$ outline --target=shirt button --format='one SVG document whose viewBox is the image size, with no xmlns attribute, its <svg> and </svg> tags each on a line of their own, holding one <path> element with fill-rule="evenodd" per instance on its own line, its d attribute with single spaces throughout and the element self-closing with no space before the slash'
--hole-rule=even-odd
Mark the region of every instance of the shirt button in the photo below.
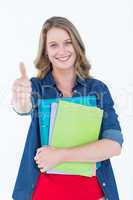
<svg viewBox="0 0 133 200">
<path fill-rule="evenodd" d="M 59 96 L 62 97 L 63 96 L 62 93 L 59 93 Z"/>
<path fill-rule="evenodd" d="M 75 93 L 78 91 L 76 90 L 72 91 Z"/>
<path fill-rule="evenodd" d="M 102 184 L 104 188 L 106 185 L 106 183 L 104 182 Z"/>
</svg>

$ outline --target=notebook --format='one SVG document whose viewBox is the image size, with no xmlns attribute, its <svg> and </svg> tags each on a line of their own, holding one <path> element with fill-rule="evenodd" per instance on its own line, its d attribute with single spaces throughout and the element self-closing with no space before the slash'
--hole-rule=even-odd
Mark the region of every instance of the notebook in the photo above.
<svg viewBox="0 0 133 200">
<path fill-rule="evenodd" d="M 49 137 L 50 145 L 51 145 L 58 148 L 68 148 L 90 143 L 95 141 L 98 140 L 99 134 L 100 129 L 102 120 L 103 112 L 100 108 L 89 106 L 87 106 L 75 103 L 63 101 L 61 101 L 63 100 L 59 101 L 58 106 L 58 108 L 56 104 L 51 105 L 55 107 L 54 114 L 55 115 L 56 113 L 56 117 L 55 120 L 51 123 L 54 123 L 53 129 L 50 133 L 50 139 Z M 60 165 L 58 165 L 51 170 L 48 170 L 47 173 L 57 172 L 62 173 L 73 174 L 77 175 L 92 176 L 93 164 L 91 163 L 78 163 L 68 162 Z M 57 111 L 55 111 L 56 109 L 57 107 Z"/>
<path fill-rule="evenodd" d="M 38 102 L 38 110 L 39 122 L 40 132 L 41 146 L 46 145 L 48 145 L 49 132 L 50 124 L 50 120 L 51 104 L 54 102 L 60 102 L 58 101 L 63 100 L 69 102 L 74 102 L 79 104 L 86 105 L 96 106 L 96 96 L 92 95 L 94 96 L 82 96 L 76 97 L 64 98 L 60 98 L 44 99 L 39 99 Z"/>
</svg>

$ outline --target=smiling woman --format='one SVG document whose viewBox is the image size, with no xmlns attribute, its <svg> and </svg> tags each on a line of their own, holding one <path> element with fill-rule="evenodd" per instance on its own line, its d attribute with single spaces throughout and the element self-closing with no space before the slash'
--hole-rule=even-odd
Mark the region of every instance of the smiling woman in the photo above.
<svg viewBox="0 0 133 200">
<path fill-rule="evenodd" d="M 15 110 L 21 114 L 32 114 L 32 118 L 31 125 L 29 130 L 23 155 L 13 194 L 13 199 L 18 200 L 44 200 L 42 199 L 51 200 L 55 199 L 62 200 L 89 200 L 98 200 L 104 198 L 111 200 L 119 200 L 119 198 L 114 176 L 110 160 L 111 157 L 116 156 L 120 154 L 123 141 L 121 130 L 117 115 L 113 107 L 114 103 L 108 88 L 102 81 L 95 79 L 90 76 L 90 69 L 91 67 L 86 57 L 85 48 L 79 33 L 71 22 L 65 18 L 61 17 L 52 17 L 45 22 L 40 35 L 39 50 L 35 61 L 35 65 L 38 71 L 37 77 L 31 78 L 29 81 L 26 72 L 25 65 L 21 63 L 20 68 L 21 77 L 14 82 L 13 87 L 13 100 Z M 94 95 L 96 99 L 97 107 L 103 109 L 104 113 L 102 124 L 99 135 L 99 140 L 94 142 L 70 148 L 56 148 L 48 145 L 48 146 L 41 147 L 40 138 L 40 133 L 38 115 L 38 99 L 53 99 L 65 97 L 84 97 Z M 90 162 L 94 164 L 93 172 L 92 176 L 88 177 L 76 174 L 48 174 L 47 170 L 54 168 L 55 166 L 65 162 Z M 96 162 L 101 164 L 97 167 Z"/>
<path fill-rule="evenodd" d="M 66 68 L 73 67 L 75 68 L 75 71 L 80 77 L 87 78 L 89 77 L 89 71 L 91 67 L 91 66 L 85 55 L 85 47 L 83 42 L 78 32 L 74 26 L 70 21 L 65 18 L 58 17 L 54 17 L 49 19 L 44 23 L 40 36 L 39 47 L 39 48 L 36 60 L 34 61 L 35 65 L 38 70 L 38 78 L 42 78 L 47 72 L 54 63 L 55 61 L 55 66 L 61 69 L 64 67 Z M 69 61 L 69 64 L 64 62 Z M 65 65 L 62 64 L 64 63 Z"/>
</svg>

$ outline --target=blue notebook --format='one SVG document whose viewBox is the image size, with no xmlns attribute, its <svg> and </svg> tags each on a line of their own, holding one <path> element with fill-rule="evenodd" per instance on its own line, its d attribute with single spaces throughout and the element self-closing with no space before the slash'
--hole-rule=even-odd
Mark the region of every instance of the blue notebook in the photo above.
<svg viewBox="0 0 133 200">
<path fill-rule="evenodd" d="M 58 103 L 60 99 L 65 101 L 77 103 L 82 105 L 95 106 L 96 106 L 96 97 L 94 96 L 81 96 L 79 97 L 61 98 L 45 99 L 39 99 L 38 102 L 38 112 L 39 118 L 40 134 L 41 142 L 41 146 L 46 145 L 48 145 L 49 136 L 50 122 L 51 105 L 52 102 Z"/>
</svg>

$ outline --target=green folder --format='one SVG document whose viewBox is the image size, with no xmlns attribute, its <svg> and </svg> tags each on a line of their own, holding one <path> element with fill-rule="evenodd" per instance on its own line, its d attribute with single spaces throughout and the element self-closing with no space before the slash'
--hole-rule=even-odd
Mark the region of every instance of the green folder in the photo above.
<svg viewBox="0 0 133 200">
<path fill-rule="evenodd" d="M 58 106 L 55 121 L 52 134 L 51 142 L 51 146 L 53 146 L 59 148 L 65 148 L 74 147 L 94 142 L 98 140 L 101 124 L 102 120 L 103 112 L 100 108 L 82 105 L 70 102 L 60 101 L 58 104 Z M 66 162 L 64 163 L 56 166 L 50 171 L 54 170 L 58 171 L 65 173 L 79 175 L 88 176 L 92 176 L 93 170 L 93 163 L 85 162 L 87 163 L 73 162 Z"/>
</svg>

